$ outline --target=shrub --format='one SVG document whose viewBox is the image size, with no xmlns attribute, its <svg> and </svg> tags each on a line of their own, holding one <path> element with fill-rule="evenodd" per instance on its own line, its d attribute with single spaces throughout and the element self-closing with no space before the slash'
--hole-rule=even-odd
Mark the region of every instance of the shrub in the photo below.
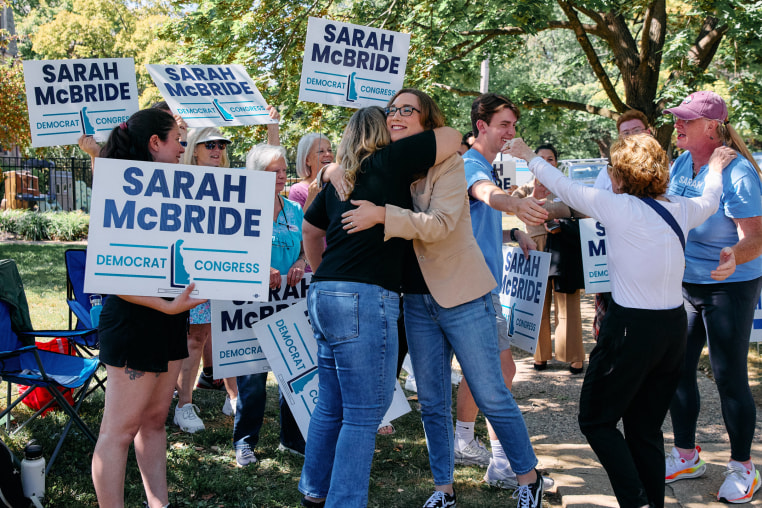
<svg viewBox="0 0 762 508">
<path fill-rule="evenodd" d="M 5 210 L 0 213 L 0 231 L 2 231 L 20 236 L 23 240 L 42 240 L 73 241 L 87 239 L 89 227 L 89 216 L 80 211 L 68 212 L 39 212 L 28 210 Z"/>
<path fill-rule="evenodd" d="M 67 213 L 55 212 L 44 212 L 49 219 L 48 234 L 51 240 L 64 241 L 73 241 L 85 239 L 87 238 L 89 227 L 89 216 L 81 211 L 76 211 Z"/>
</svg>

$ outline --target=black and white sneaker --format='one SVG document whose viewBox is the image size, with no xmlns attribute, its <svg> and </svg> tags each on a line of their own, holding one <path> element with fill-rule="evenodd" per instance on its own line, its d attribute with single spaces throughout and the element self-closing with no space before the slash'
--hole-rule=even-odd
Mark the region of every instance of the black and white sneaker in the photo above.
<svg viewBox="0 0 762 508">
<path fill-rule="evenodd" d="M 513 499 L 518 499 L 517 508 L 542 508 L 543 488 L 543 479 L 539 472 L 537 472 L 537 479 L 533 484 L 520 486 L 513 494 Z"/>
<path fill-rule="evenodd" d="M 455 492 L 451 495 L 441 491 L 435 491 L 423 506 L 423 508 L 444 508 L 448 507 L 452 508 L 456 507 L 456 499 Z"/>
</svg>

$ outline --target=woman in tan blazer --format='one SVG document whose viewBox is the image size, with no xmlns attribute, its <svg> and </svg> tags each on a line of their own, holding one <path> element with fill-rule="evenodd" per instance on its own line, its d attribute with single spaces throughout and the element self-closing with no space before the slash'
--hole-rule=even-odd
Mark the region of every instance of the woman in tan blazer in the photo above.
<svg viewBox="0 0 762 508">
<path fill-rule="evenodd" d="M 455 506 L 455 495 L 453 490 L 454 442 L 451 406 L 450 368 L 453 351 L 457 357 L 478 406 L 488 418 L 507 454 L 519 485 L 519 495 L 541 500 L 543 483 L 535 468 L 537 462 L 522 415 L 503 379 L 500 365 L 495 311 L 490 293 L 496 283 L 473 236 L 463 163 L 461 157 L 453 156 L 433 168 L 411 185 L 414 207 L 413 211 L 393 206 L 379 207 L 363 201 L 352 201 L 359 207 L 344 213 L 345 228 L 352 234 L 380 223 L 385 224 L 385 238 L 399 237 L 414 240 L 403 283 L 405 323 L 410 354 L 417 382 L 418 394 L 436 490 L 423 506 Z M 387 124 L 393 142 L 416 133 L 444 125 L 444 118 L 436 103 L 426 94 L 416 89 L 401 89 L 391 100 L 386 108 Z"/>
</svg>

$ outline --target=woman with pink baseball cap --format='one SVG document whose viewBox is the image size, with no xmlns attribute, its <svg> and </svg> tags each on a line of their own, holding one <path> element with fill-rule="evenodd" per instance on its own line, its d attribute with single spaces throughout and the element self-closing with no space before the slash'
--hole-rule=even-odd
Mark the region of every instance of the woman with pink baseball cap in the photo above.
<svg viewBox="0 0 762 508">
<path fill-rule="evenodd" d="M 720 396 L 723 416 L 732 447 L 725 480 L 718 492 L 718 500 L 734 503 L 749 503 L 762 482 L 750 456 L 751 445 L 755 430 L 756 408 L 748 383 L 747 359 L 752 322 L 762 283 L 762 187 L 759 168 L 742 140 L 730 124 L 725 100 L 712 91 L 700 91 L 691 94 L 678 106 L 663 111 L 674 116 L 678 147 L 685 151 L 672 166 L 668 194 L 690 197 L 701 195 L 708 172 L 708 160 L 716 148 L 727 145 L 739 153 L 722 174 L 723 190 L 718 211 L 688 234 L 685 250 L 686 265 L 683 281 L 683 297 L 688 316 L 688 333 L 684 370 L 670 408 L 676 445 L 666 459 L 666 483 L 701 476 L 707 468 L 694 441 L 700 405 L 696 370 L 703 346 L 708 343 L 711 366 Z"/>
</svg>

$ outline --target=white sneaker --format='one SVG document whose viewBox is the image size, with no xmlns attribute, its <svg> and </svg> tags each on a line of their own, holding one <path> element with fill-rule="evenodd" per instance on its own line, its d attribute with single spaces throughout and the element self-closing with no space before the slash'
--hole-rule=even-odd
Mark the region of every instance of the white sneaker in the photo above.
<svg viewBox="0 0 762 508">
<path fill-rule="evenodd" d="M 204 424 L 197 414 L 200 409 L 194 404 L 190 403 L 180 407 L 178 404 L 175 409 L 174 422 L 179 428 L 185 432 L 192 433 L 205 430 Z"/>
<path fill-rule="evenodd" d="M 491 459 L 486 473 L 483 478 L 485 482 L 494 487 L 506 489 L 514 489 L 518 487 L 518 481 L 516 476 L 509 465 L 505 468 L 501 469 L 494 466 L 494 465 Z M 543 482 L 543 491 L 548 491 L 555 485 L 555 481 L 550 476 L 541 475 Z"/>
<path fill-rule="evenodd" d="M 487 470 L 483 478 L 485 482 L 494 487 L 506 489 L 515 489 L 519 486 L 517 478 L 509 464 L 504 468 L 495 467 L 494 462 L 490 459 Z"/>
<path fill-rule="evenodd" d="M 719 490 L 718 495 L 718 500 L 733 504 L 747 503 L 751 501 L 754 495 L 760 487 L 760 474 L 753 464 L 751 470 L 747 469 L 742 463 L 731 460 L 727 465 L 726 478 Z"/>
<path fill-rule="evenodd" d="M 700 447 L 696 447 L 696 452 L 693 459 L 687 460 L 681 457 L 679 451 L 673 447 L 671 453 L 665 457 L 665 483 L 671 483 L 678 480 L 685 479 L 696 478 L 702 476 L 706 470 L 706 465 L 704 461 L 699 458 Z"/>
<path fill-rule="evenodd" d="M 417 394 L 417 387 L 415 379 L 415 377 L 413 374 L 409 374 L 406 379 L 404 388 L 409 391 L 416 392 Z"/>
<path fill-rule="evenodd" d="M 228 416 L 235 416 L 236 410 L 237 399 L 231 399 L 229 395 L 226 395 L 226 398 L 222 408 L 222 413 Z"/>
<path fill-rule="evenodd" d="M 244 467 L 257 462 L 257 458 L 251 449 L 247 445 L 246 447 L 235 450 L 236 462 L 237 467 Z"/>
<path fill-rule="evenodd" d="M 454 453 L 454 463 L 460 465 L 475 465 L 481 467 L 485 467 L 491 464 L 491 454 L 481 442 L 475 438 L 463 448 L 459 449 L 456 442 Z"/>
</svg>

